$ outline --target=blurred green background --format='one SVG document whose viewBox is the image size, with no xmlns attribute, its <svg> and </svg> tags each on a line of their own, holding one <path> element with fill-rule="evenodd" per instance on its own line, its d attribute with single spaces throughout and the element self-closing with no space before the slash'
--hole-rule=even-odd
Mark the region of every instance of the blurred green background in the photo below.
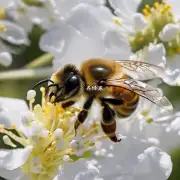
<svg viewBox="0 0 180 180">
<path fill-rule="evenodd" d="M 29 37 L 31 41 L 31 45 L 28 47 L 20 47 L 20 54 L 18 55 L 14 55 L 14 59 L 13 63 L 10 67 L 6 69 L 2 67 L 0 67 L 0 71 L 7 70 L 20 69 L 24 67 L 27 64 L 40 56 L 44 54 L 45 53 L 41 51 L 38 46 L 40 36 L 42 35 L 44 31 L 39 27 L 35 26 L 34 27 L 32 31 L 29 35 Z M 41 79 L 38 79 L 34 80 L 14 80 L 0 81 L 0 96 L 6 97 L 10 97 L 24 99 L 26 98 L 26 93 L 36 82 L 40 80 Z M 180 87 L 171 87 L 166 85 L 162 85 L 163 91 L 164 89 L 165 94 L 173 104 L 177 110 L 180 110 L 179 101 L 180 103 L 180 96 L 178 96 L 178 95 L 180 91 Z M 176 149 L 172 152 L 170 152 L 173 162 L 173 171 L 171 176 L 168 180 L 179 180 L 180 178 L 180 148 Z M 142 8 L 146 4 L 153 4 L 154 0 L 144 0 L 139 9 L 140 12 Z M 40 98 L 39 93 L 38 94 L 37 98 Z M 12 47 L 15 48 L 19 48 L 19 47 Z"/>
</svg>

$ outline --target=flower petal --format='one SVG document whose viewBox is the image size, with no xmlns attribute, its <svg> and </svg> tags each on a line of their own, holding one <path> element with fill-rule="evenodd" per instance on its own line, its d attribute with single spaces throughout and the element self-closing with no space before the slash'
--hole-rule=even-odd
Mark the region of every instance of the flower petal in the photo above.
<svg viewBox="0 0 180 180">
<path fill-rule="evenodd" d="M 0 25 L 4 25 L 6 28 L 6 29 L 3 33 L 1 30 L 0 35 L 0 37 L 5 40 L 6 40 L 11 43 L 14 44 L 18 45 L 25 44 L 29 44 L 29 42 L 26 32 L 25 33 L 24 29 L 17 25 L 8 21 L 5 21 L 1 20 L 0 23 Z"/>
<path fill-rule="evenodd" d="M 16 180 L 21 180 L 19 179 L 23 180 L 20 178 L 23 177 L 23 173 L 22 173 L 20 168 L 18 168 L 14 170 L 8 170 L 4 168 L 0 168 L 0 173 L 1 177 L 2 177 L 9 180 L 13 179 Z"/>
<path fill-rule="evenodd" d="M 78 161 L 71 164 L 65 165 L 64 170 L 63 168 L 62 173 L 57 176 L 52 180 L 86 180 L 84 179 L 91 180 L 95 180 L 98 175 L 99 175 L 99 171 L 95 166 L 90 163 L 88 163 L 84 160 L 82 159 Z"/>
<path fill-rule="evenodd" d="M 113 30 L 109 30 L 105 32 L 103 37 L 105 46 L 106 48 L 106 53 L 105 57 L 117 60 L 129 59 L 130 55 L 132 54 L 130 45 L 128 41 L 122 34 L 120 31 Z"/>
<path fill-rule="evenodd" d="M 136 12 L 141 2 L 141 0 L 127 0 L 129 1 L 125 0 L 108 0 L 110 4 L 115 10 L 119 10 L 120 11 L 124 14 L 126 15 L 130 15 L 130 16 Z"/>
<path fill-rule="evenodd" d="M 172 7 L 172 11 L 175 16 L 175 20 L 178 20 L 179 22 L 180 18 L 179 20 L 180 16 L 179 6 L 179 2 L 176 0 L 166 0 L 166 4 L 168 4 Z"/>
<path fill-rule="evenodd" d="M 0 64 L 6 67 L 10 66 L 12 63 L 12 57 L 10 53 L 6 52 L 1 52 L 0 55 Z"/>
<path fill-rule="evenodd" d="M 0 158 L 0 167 L 4 168 L 8 170 L 13 170 L 19 167 L 24 164 L 27 160 L 31 152 L 33 147 L 32 146 L 28 146 L 23 149 L 19 149 L 7 150 L 0 150 L 0 153 L 7 152 L 7 154 L 2 158 Z"/>
<path fill-rule="evenodd" d="M 66 24 L 60 24 L 58 28 L 50 30 L 41 37 L 40 42 L 40 47 L 43 51 L 47 51 L 51 53 L 56 56 L 57 55 L 59 55 L 64 52 L 66 47 L 67 49 L 67 45 L 65 45 L 69 42 L 73 32 L 71 30 Z"/>
<path fill-rule="evenodd" d="M 143 153 L 138 156 L 138 166 L 136 166 L 136 168 L 135 172 L 138 178 L 143 180 L 146 175 L 147 177 L 147 179 L 167 179 L 170 175 L 172 171 L 172 164 L 170 156 L 164 152 L 160 149 L 155 147 L 151 147 L 146 149 L 145 148 L 144 153 Z M 140 175 L 139 177 L 139 173 L 142 174 L 142 169 L 146 169 L 146 170 L 143 175 L 144 176 Z M 149 170 L 150 168 L 150 172 Z M 153 172 L 155 173 L 152 173 Z"/>
<path fill-rule="evenodd" d="M 20 112 L 24 112 L 28 111 L 28 107 L 25 101 L 19 99 L 7 98 L 0 97 L 0 108 L 1 106 L 0 113 L 0 124 L 2 124 L 7 128 L 11 128 L 11 125 L 14 124 L 18 127 L 18 129 L 24 133 L 27 131 L 24 128 L 24 126 L 21 120 L 22 120 L 22 117 Z"/>
<path fill-rule="evenodd" d="M 144 16 L 140 13 L 137 13 L 133 15 L 133 20 L 134 28 L 138 31 L 143 30 L 146 26 L 147 28 L 147 24 L 148 24 Z"/>
<path fill-rule="evenodd" d="M 180 33 L 180 26 L 177 24 L 169 24 L 165 25 L 163 29 L 159 34 L 160 39 L 165 42 L 167 42 L 173 40 L 174 37 L 175 39 L 175 37 L 178 33 L 179 31 Z"/>
<path fill-rule="evenodd" d="M 150 44 L 146 50 L 145 48 L 145 56 L 144 54 L 145 58 L 144 59 L 149 63 L 164 67 L 165 67 L 166 62 L 165 51 L 164 45 L 161 43 L 159 44 Z"/>
<path fill-rule="evenodd" d="M 56 69 L 68 63 L 73 64 L 74 64 L 78 67 L 86 60 L 90 58 L 98 58 L 103 57 L 105 50 L 103 42 L 103 40 L 99 39 L 90 39 L 86 38 L 81 35 L 77 33 L 76 35 L 71 36 L 71 40 L 66 44 L 66 48 L 63 53 L 63 56 L 57 56 L 53 63 L 54 69 Z"/>
<path fill-rule="evenodd" d="M 75 7 L 74 7 L 70 13 L 70 15 L 67 19 L 67 23 L 77 29 L 79 32 L 88 37 L 94 36 L 98 38 L 98 37 L 104 29 L 104 27 L 101 22 L 101 18 L 99 18 L 98 14 L 101 14 L 101 10 L 103 14 L 104 13 L 108 12 L 103 10 L 105 9 L 100 9 L 93 6 L 91 6 L 87 4 L 80 4 Z"/>
<path fill-rule="evenodd" d="M 166 180 L 167 178 L 170 174 L 172 170 L 172 163 L 169 155 L 164 152 L 161 150 L 155 147 L 149 147 L 149 144 L 145 141 L 136 138 L 128 137 L 124 139 L 123 139 L 120 144 L 114 146 L 112 153 L 115 157 L 108 157 L 97 159 L 98 163 L 97 166 L 101 165 L 100 166 L 100 177 L 106 180 L 110 180 L 108 179 L 114 180 L 119 178 L 120 179 L 125 179 L 140 180 L 149 179 L 147 180 L 157 179 Z M 105 143 L 108 148 L 109 144 Z"/>
</svg>

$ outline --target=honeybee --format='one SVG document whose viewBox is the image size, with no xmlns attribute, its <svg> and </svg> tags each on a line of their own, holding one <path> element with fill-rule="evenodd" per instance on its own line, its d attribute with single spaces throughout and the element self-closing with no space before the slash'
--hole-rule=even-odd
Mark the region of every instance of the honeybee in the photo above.
<svg viewBox="0 0 180 180">
<path fill-rule="evenodd" d="M 138 104 L 140 95 L 145 98 L 159 106 L 168 110 L 174 109 L 169 101 L 158 88 L 155 88 L 141 81 L 152 79 L 157 77 L 157 74 L 161 74 L 165 71 L 161 67 L 143 62 L 126 60 L 116 61 L 112 60 L 98 59 L 89 59 L 83 63 L 80 69 L 78 70 L 75 65 L 70 64 L 60 69 L 53 73 L 51 77 L 42 81 L 38 82 L 33 88 L 45 82 L 48 82 L 46 97 L 47 101 L 52 101 L 52 97 L 54 97 L 53 102 L 56 103 L 61 102 L 63 109 L 72 105 L 78 100 L 80 96 L 84 95 L 86 100 L 84 104 L 82 111 L 78 114 L 77 119 L 74 126 L 76 133 L 78 128 L 86 119 L 88 115 L 88 112 L 92 105 L 94 100 L 98 101 L 102 107 L 102 113 L 101 126 L 104 133 L 114 142 L 119 142 L 121 139 L 118 138 L 115 132 L 116 130 L 116 116 L 121 117 L 127 117 L 131 115 L 135 110 Z"/>
</svg>

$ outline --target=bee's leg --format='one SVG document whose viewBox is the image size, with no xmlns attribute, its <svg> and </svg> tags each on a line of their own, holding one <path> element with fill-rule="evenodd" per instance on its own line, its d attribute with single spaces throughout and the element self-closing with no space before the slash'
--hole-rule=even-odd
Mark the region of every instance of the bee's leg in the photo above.
<svg viewBox="0 0 180 180">
<path fill-rule="evenodd" d="M 76 132 L 77 130 L 79 126 L 79 125 L 83 123 L 87 117 L 88 113 L 88 111 L 90 108 L 93 102 L 94 98 L 94 96 L 89 96 L 85 102 L 83 106 L 83 110 L 78 114 L 78 117 L 76 121 L 74 127 Z"/>
<path fill-rule="evenodd" d="M 115 111 L 112 109 L 111 108 L 107 103 L 102 102 L 103 110 L 102 114 L 102 118 L 101 125 L 102 129 L 107 136 L 114 142 L 120 142 L 121 140 L 122 139 L 118 139 L 115 133 L 116 129 Z"/>
<path fill-rule="evenodd" d="M 74 101 L 69 101 L 61 104 L 63 105 L 62 106 L 64 109 L 70 107 L 71 106 L 76 102 Z"/>
</svg>

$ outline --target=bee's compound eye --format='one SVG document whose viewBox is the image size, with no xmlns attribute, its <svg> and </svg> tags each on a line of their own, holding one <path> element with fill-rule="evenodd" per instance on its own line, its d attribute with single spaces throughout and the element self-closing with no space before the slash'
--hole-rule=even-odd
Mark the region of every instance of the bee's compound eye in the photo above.
<svg viewBox="0 0 180 180">
<path fill-rule="evenodd" d="M 80 84 L 80 81 L 78 76 L 76 75 L 73 76 L 67 80 L 65 84 L 66 90 L 66 92 L 69 92 L 77 88 L 79 88 Z"/>
</svg>

